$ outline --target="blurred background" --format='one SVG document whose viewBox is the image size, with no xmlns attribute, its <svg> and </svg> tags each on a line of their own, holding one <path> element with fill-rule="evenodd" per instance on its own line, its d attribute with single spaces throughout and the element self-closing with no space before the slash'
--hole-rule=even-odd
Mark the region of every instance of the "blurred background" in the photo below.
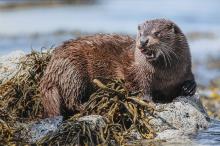
<svg viewBox="0 0 220 146">
<path fill-rule="evenodd" d="M 135 36 L 137 28 L 137 25 L 147 19 L 160 18 L 167 18 L 176 22 L 187 36 L 191 50 L 193 62 L 193 71 L 201 90 L 200 93 L 208 96 L 215 96 L 219 95 L 220 70 L 220 0 L 186 0 L 182 1 L 174 0 L 104 0 L 0 0 L 0 56 L 3 56 L 18 50 L 28 53 L 33 49 L 40 50 L 43 48 L 48 48 L 59 45 L 65 40 L 75 38 L 84 35 L 98 33 L 120 33 Z"/>
</svg>

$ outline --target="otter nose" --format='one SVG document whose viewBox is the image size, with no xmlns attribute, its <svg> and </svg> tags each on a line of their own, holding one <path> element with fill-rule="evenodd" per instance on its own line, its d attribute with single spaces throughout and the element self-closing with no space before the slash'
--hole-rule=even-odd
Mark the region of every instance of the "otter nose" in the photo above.
<svg viewBox="0 0 220 146">
<path fill-rule="evenodd" d="M 151 37 L 153 36 L 148 36 L 145 38 L 140 40 L 140 46 L 143 47 L 149 47 L 155 45 L 159 43 L 159 40 L 156 38 Z"/>
<path fill-rule="evenodd" d="M 141 47 L 147 46 L 147 45 L 149 42 L 149 38 L 148 38 L 144 40 L 140 40 L 140 43 Z"/>
</svg>

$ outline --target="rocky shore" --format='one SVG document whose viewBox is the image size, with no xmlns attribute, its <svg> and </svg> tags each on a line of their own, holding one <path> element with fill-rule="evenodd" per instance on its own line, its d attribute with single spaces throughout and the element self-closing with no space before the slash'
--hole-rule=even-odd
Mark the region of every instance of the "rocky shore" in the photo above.
<svg viewBox="0 0 220 146">
<path fill-rule="evenodd" d="M 156 132 L 156 136 L 154 139 L 154 141 L 168 140 L 169 142 L 173 141 L 174 143 L 179 141 L 181 139 L 185 139 L 189 140 L 189 137 L 198 133 L 198 131 L 205 129 L 210 126 L 210 119 L 208 115 L 201 102 L 199 95 L 196 95 L 192 97 L 179 97 L 175 99 L 172 103 L 162 104 L 157 103 L 155 106 L 156 107 L 154 115 L 149 115 L 148 111 L 145 113 L 149 118 L 149 122 L 152 127 Z M 56 118 L 38 120 L 37 122 L 32 121 L 32 122 L 27 124 L 23 124 L 23 127 L 26 127 L 23 133 L 29 133 L 28 135 L 24 134 L 22 137 L 32 143 L 36 142 L 51 133 L 57 132 L 64 122 L 62 117 L 54 117 Z M 0 57 L 0 73 L 1 71 L 0 77 L 1 85 L 8 80 L 13 77 L 13 76 L 19 69 L 18 63 L 20 58 L 24 56 L 24 52 L 17 51 L 19 52 L 14 52 L 6 56 Z M 82 122 L 83 121 L 89 125 L 91 129 L 98 128 L 102 128 L 106 126 L 105 118 L 99 115 L 91 115 L 82 117 L 77 121 Z M 132 142 L 137 141 L 143 141 L 141 134 L 137 131 L 133 130 L 135 131 L 131 131 L 130 136 L 133 140 Z M 147 139 L 143 142 L 149 142 Z"/>
<path fill-rule="evenodd" d="M 161 141 L 163 140 L 171 142 L 179 142 L 179 140 L 188 139 L 193 135 L 197 134 L 199 130 L 203 130 L 207 128 L 210 124 L 211 119 L 210 119 L 202 105 L 201 101 L 199 100 L 198 95 L 191 97 L 178 97 L 174 102 L 165 104 L 156 104 L 156 110 L 155 117 L 151 117 L 150 123 L 156 131 L 156 136 L 154 140 L 157 141 Z M 57 117 L 53 118 L 45 119 L 44 120 L 29 125 L 28 132 L 32 134 L 29 137 L 29 142 L 35 142 L 45 136 L 50 132 L 56 132 L 59 130 L 59 126 L 62 125 L 62 117 Z M 93 130 L 103 128 L 107 126 L 105 122 L 105 118 L 99 115 L 92 115 L 79 118 L 78 121 L 80 122 L 85 121 Z M 132 141 L 143 140 L 141 134 L 137 131 L 132 131 L 130 134 Z"/>
</svg>

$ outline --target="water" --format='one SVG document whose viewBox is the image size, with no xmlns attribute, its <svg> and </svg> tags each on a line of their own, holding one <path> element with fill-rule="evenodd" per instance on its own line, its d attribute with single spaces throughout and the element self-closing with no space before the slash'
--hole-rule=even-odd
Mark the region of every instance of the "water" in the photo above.
<svg viewBox="0 0 220 146">
<path fill-rule="evenodd" d="M 197 143 L 201 145 L 208 146 L 219 146 L 220 144 L 220 121 L 216 120 L 213 120 L 211 126 L 206 130 L 199 132 L 197 136 L 195 137 L 196 141 L 195 139 L 196 143 Z"/>
<path fill-rule="evenodd" d="M 88 33 L 106 32 L 111 33 L 118 33 L 135 34 L 136 32 L 137 25 L 147 19 L 158 18 L 168 18 L 174 21 L 182 28 L 184 32 L 211 32 L 218 36 L 220 29 L 220 9 L 217 7 L 220 5 L 220 1 L 214 0 L 211 2 L 207 0 L 185 0 L 184 3 L 175 0 L 163 1 L 159 0 L 151 1 L 141 0 L 137 1 L 131 0 L 99 0 L 95 5 L 81 5 L 79 6 L 75 5 L 56 7 L 33 8 L 31 9 L 0 10 L 0 44 L 1 54 L 9 53 L 11 50 L 22 49 L 26 51 L 30 51 L 30 46 L 37 48 L 41 46 L 56 45 L 68 38 L 75 37 L 72 35 L 67 38 L 65 32 L 62 37 L 55 35 L 54 32 L 60 31 L 71 32 L 77 30 Z M 37 35 L 44 35 L 42 40 L 29 39 L 30 36 Z"/>
<path fill-rule="evenodd" d="M 189 39 L 189 43 L 191 48 L 193 62 L 199 64 L 195 67 L 194 72 L 197 78 L 197 82 L 207 85 L 211 80 L 220 76 L 220 72 L 219 69 L 209 69 L 205 66 L 206 62 L 209 57 L 215 57 L 219 58 L 220 44 L 220 8 L 219 10 L 220 0 L 187 0 L 183 1 L 171 0 L 167 1 L 159 0 L 150 1 L 144 0 L 98 0 L 96 4 L 92 5 L 75 5 L 56 7 L 40 7 L 23 9 L 5 10 L 0 10 L 0 55 L 4 55 L 16 50 L 21 50 L 29 53 L 32 48 L 40 50 L 43 47 L 47 47 L 56 46 L 62 43 L 62 41 L 79 36 L 79 32 L 88 34 L 100 32 L 109 33 L 121 33 L 135 35 L 137 27 L 137 25 L 147 19 L 158 18 L 168 18 L 176 22 L 185 33 L 188 34 L 196 32 L 200 34 L 209 33 L 214 37 L 204 37 L 200 38 L 198 35 L 195 39 Z M 215 121 L 210 128 L 199 133 L 195 139 L 196 142 L 201 145 L 220 145 L 220 121 Z"/>
</svg>

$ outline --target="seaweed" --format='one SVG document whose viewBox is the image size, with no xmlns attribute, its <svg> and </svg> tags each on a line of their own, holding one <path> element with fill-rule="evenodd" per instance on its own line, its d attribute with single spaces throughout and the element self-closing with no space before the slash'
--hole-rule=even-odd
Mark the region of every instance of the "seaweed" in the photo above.
<svg viewBox="0 0 220 146">
<path fill-rule="evenodd" d="M 133 139 L 130 139 L 130 135 L 133 130 L 138 131 L 141 135 L 143 139 L 151 139 L 155 137 L 155 131 L 149 123 L 150 119 L 149 117 L 154 114 L 155 109 L 153 104 L 140 98 L 141 92 L 130 92 L 125 88 L 123 80 L 112 80 L 105 85 L 99 80 L 95 79 L 93 82 L 98 86 L 98 90 L 90 96 L 89 101 L 84 104 L 84 108 L 80 113 L 73 116 L 61 125 L 58 130 L 53 133 L 49 134 L 41 140 L 40 140 L 38 144 L 61 145 L 71 144 L 88 145 L 95 145 L 99 144 L 103 145 L 115 143 L 115 144 L 122 145 Z M 89 115 L 99 115 L 103 116 L 107 125 L 104 127 L 93 129 L 84 121 L 78 121 L 79 117 L 88 116 Z"/>
<path fill-rule="evenodd" d="M 40 93 L 39 95 L 38 85 L 41 78 L 46 67 L 48 62 L 49 62 L 51 56 L 49 52 L 40 52 L 32 51 L 31 53 L 22 58 L 21 59 L 19 65 L 19 69 L 14 77 L 12 78 L 8 81 L 0 85 L 0 95 L 2 95 L 0 103 L 0 108 L 5 110 L 9 113 L 17 118 L 17 120 L 30 120 L 37 119 L 41 117 L 42 117 L 43 108 L 41 104 Z"/>
<path fill-rule="evenodd" d="M 0 140 L 1 144 L 12 144 L 14 132 L 15 132 L 15 129 L 11 127 L 13 122 L 14 122 L 14 121 L 13 117 L 6 112 L 6 111 L 1 109 L 0 112 Z"/>
<path fill-rule="evenodd" d="M 0 86 L 0 143 L 4 145 L 9 145 L 16 144 L 22 142 L 22 140 L 16 138 L 16 132 L 19 136 L 20 127 L 16 123 L 27 121 L 26 122 L 41 118 L 42 117 L 43 109 L 41 102 L 38 86 L 39 82 L 48 63 L 50 59 L 51 55 L 50 51 L 46 52 L 40 52 L 32 51 L 31 53 L 20 59 L 20 61 L 18 65 L 18 69 L 13 77 L 7 81 L 1 83 Z"/>
</svg>

